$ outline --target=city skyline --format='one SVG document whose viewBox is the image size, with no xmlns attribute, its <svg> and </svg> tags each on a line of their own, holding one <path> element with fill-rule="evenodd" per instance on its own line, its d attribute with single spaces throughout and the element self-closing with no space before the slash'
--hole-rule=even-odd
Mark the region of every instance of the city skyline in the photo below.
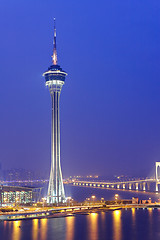
<svg viewBox="0 0 160 240">
<path fill-rule="evenodd" d="M 159 70 L 160 56 L 160 40 L 159 25 L 160 17 L 158 11 L 160 4 L 146 1 L 145 4 L 136 2 L 128 4 L 117 1 L 113 3 L 103 1 L 102 5 L 82 1 L 76 8 L 73 1 L 65 4 L 65 1 L 53 3 L 48 0 L 48 4 L 41 1 L 36 3 L 24 3 L 17 1 L 13 4 L 10 0 L 10 4 L 3 2 L 1 8 L 1 32 L 4 37 L 0 39 L 1 53 L 1 84 L 0 97 L 1 119 L 0 160 L 4 168 L 15 167 L 34 169 L 44 169 L 49 170 L 50 148 L 50 128 L 48 124 L 50 117 L 50 110 L 45 108 L 50 104 L 50 98 L 44 88 L 42 73 L 44 66 L 48 66 L 52 47 L 50 40 L 52 36 L 52 30 L 53 15 L 58 19 L 58 28 L 61 33 L 58 39 L 60 64 L 70 73 L 70 79 L 66 86 L 61 99 L 62 105 L 61 123 L 62 133 L 62 159 L 64 176 L 95 174 L 101 175 L 116 174 L 149 174 L 154 162 L 160 160 L 160 130 L 159 126 L 160 116 L 159 112 L 160 100 L 160 74 Z"/>
</svg>

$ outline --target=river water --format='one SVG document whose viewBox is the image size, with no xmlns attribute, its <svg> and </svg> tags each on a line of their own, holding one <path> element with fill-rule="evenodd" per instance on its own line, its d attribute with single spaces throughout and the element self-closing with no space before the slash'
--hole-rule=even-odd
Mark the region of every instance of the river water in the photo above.
<svg viewBox="0 0 160 240">
<path fill-rule="evenodd" d="M 111 212 L 106 212 L 92 213 L 88 215 L 79 215 L 62 218 L 43 219 L 25 220 L 27 221 L 0 222 L 0 240 L 144 240 L 160 240 L 160 210 L 150 208 L 148 209 L 138 209 L 118 210 Z M 119 198 L 126 199 L 131 199 L 131 197 L 139 197 L 139 199 L 147 199 L 151 197 L 154 201 L 158 199 L 159 194 L 130 192 L 122 191 L 79 187 L 65 186 L 67 195 L 72 197 L 76 200 L 81 201 L 94 194 L 98 200 L 103 197 L 107 200 L 114 199 L 115 192 L 119 194 Z"/>
</svg>

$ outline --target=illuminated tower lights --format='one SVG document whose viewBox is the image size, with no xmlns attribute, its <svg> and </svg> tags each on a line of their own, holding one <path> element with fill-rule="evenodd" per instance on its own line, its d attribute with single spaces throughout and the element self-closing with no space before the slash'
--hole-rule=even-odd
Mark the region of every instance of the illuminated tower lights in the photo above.
<svg viewBox="0 0 160 240">
<path fill-rule="evenodd" d="M 54 32 L 53 51 L 52 60 L 53 64 L 49 67 L 47 71 L 43 73 L 44 78 L 45 76 L 46 85 L 49 89 L 51 97 L 52 110 L 51 129 L 51 166 L 49 182 L 48 188 L 47 203 L 61 203 L 65 201 L 65 195 L 63 182 L 62 175 L 60 160 L 60 122 L 59 105 L 61 89 L 65 82 L 65 78 L 67 74 L 65 71 L 63 71 L 57 63 L 57 59 L 56 38 L 56 33 L 55 18 L 54 20 Z"/>
</svg>

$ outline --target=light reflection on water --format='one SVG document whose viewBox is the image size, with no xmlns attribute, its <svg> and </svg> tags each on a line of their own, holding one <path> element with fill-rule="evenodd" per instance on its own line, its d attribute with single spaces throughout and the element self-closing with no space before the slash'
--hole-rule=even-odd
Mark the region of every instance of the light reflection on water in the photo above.
<svg viewBox="0 0 160 240">
<path fill-rule="evenodd" d="M 136 212 L 135 208 L 132 208 L 132 221 L 134 226 L 135 226 L 136 214 L 135 216 Z"/>
<path fill-rule="evenodd" d="M 15 221 L 11 222 L 11 223 L 13 227 L 12 234 L 12 240 L 20 240 L 21 238 L 21 230 L 20 225 L 21 227 L 21 221 Z"/>
<path fill-rule="evenodd" d="M 94 240 L 98 240 L 98 213 L 91 213 L 91 214 L 87 216 L 88 222 L 88 232 L 89 238 L 87 239 Z"/>
<path fill-rule="evenodd" d="M 133 240 L 136 239 L 137 236 L 136 231 L 136 209 L 134 208 L 131 209 L 132 217 L 132 223 L 131 221 L 132 227 L 132 233 L 133 231 L 132 238 Z"/>
<path fill-rule="evenodd" d="M 150 221 L 152 221 L 153 208 L 148 208 L 149 216 Z"/>
<path fill-rule="evenodd" d="M 38 219 L 33 219 L 32 222 L 32 239 L 34 240 L 38 240 Z"/>
<path fill-rule="evenodd" d="M 121 210 L 115 210 L 113 213 L 113 239 L 116 240 L 120 240 L 122 239 L 122 235 L 121 222 Z"/>
<path fill-rule="evenodd" d="M 107 214 L 105 212 L 101 212 L 100 215 L 101 219 L 101 223 L 102 231 L 105 232 L 106 232 L 107 226 L 106 221 L 105 223 L 106 217 L 105 215 Z"/>
<path fill-rule="evenodd" d="M 74 236 L 75 222 L 75 217 L 73 216 L 69 216 L 71 217 L 67 217 L 66 220 L 66 240 L 74 240 Z"/>
<path fill-rule="evenodd" d="M 47 226 L 48 220 L 44 218 L 45 219 L 41 219 L 40 222 L 40 230 L 39 228 L 40 232 L 40 239 L 42 240 L 46 240 L 47 236 Z"/>
<path fill-rule="evenodd" d="M 151 238 L 153 236 L 153 232 L 152 227 L 153 221 L 152 216 L 153 218 L 153 208 L 148 208 L 149 218 L 149 234 Z"/>
<path fill-rule="evenodd" d="M 7 221 L 4 221 L 4 229 L 6 229 Z"/>
</svg>

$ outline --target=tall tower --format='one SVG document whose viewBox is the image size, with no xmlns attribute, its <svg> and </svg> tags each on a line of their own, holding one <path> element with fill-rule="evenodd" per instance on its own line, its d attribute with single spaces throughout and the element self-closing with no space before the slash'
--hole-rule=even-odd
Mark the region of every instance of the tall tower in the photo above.
<svg viewBox="0 0 160 240">
<path fill-rule="evenodd" d="M 60 68 L 60 67 L 57 63 L 57 59 L 56 38 L 56 33 L 55 18 L 54 21 L 54 33 L 53 50 L 52 61 L 53 63 L 43 75 L 45 77 L 46 85 L 49 89 L 51 97 L 52 109 L 51 130 L 51 164 L 50 177 L 49 181 L 48 190 L 47 203 L 57 203 L 64 202 L 65 200 L 65 195 L 62 177 L 61 167 L 60 160 L 60 120 L 59 107 L 60 95 L 62 87 L 64 84 L 67 73 Z"/>
</svg>

